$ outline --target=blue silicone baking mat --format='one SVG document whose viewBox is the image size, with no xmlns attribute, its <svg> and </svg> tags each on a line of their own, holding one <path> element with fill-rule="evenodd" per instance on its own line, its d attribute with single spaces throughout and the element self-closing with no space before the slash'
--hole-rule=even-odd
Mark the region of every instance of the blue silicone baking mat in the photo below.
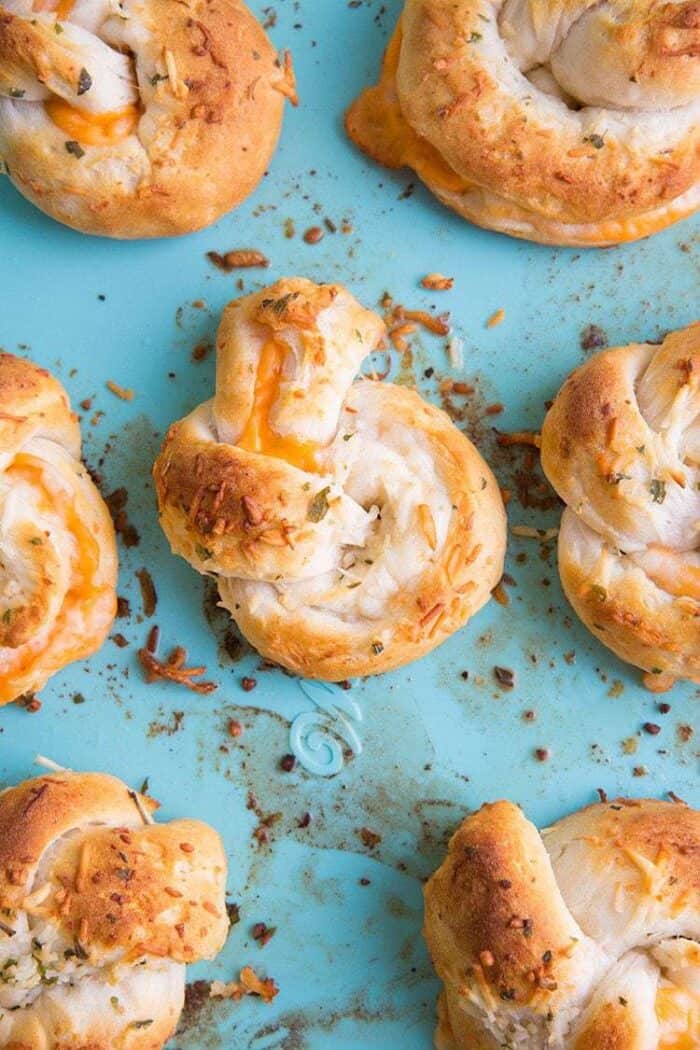
<svg viewBox="0 0 700 1050">
<path fill-rule="evenodd" d="M 640 244 L 604 251 L 552 250 L 479 231 L 443 210 L 407 172 L 387 173 L 366 162 L 343 137 L 342 110 L 377 70 L 383 46 L 399 12 L 399 0 L 286 0 L 271 7 L 252 3 L 277 45 L 293 50 L 302 105 L 287 112 L 281 145 L 260 188 L 242 208 L 203 233 L 175 241 L 118 243 L 81 236 L 46 219 L 4 182 L 0 189 L 2 300 L 0 343 L 56 371 L 82 413 L 86 460 L 101 477 L 104 493 L 128 490 L 119 589 L 129 606 L 99 655 L 52 678 L 35 713 L 16 705 L 0 710 L 0 778 L 7 783 L 34 774 L 37 751 L 71 768 L 109 770 L 161 799 L 164 816 L 192 815 L 214 823 L 225 839 L 230 861 L 229 898 L 241 915 L 216 963 L 191 968 L 189 1005 L 171 1047 L 302 1050 L 366 1048 L 425 1050 L 431 1045 L 436 987 L 421 936 L 423 879 L 441 860 L 446 837 L 467 810 L 488 799 L 509 795 L 541 824 L 595 798 L 595 791 L 662 796 L 670 790 L 698 805 L 697 687 L 675 686 L 665 715 L 632 670 L 599 645 L 578 622 L 561 595 L 553 543 L 509 536 L 507 605 L 494 602 L 434 654 L 404 670 L 342 688 L 311 684 L 260 667 L 258 657 L 237 639 L 208 584 L 170 552 L 157 524 L 150 469 L 166 426 L 213 392 L 212 344 L 221 308 L 237 294 L 239 273 L 225 275 L 210 264 L 205 253 L 249 246 L 266 252 L 270 270 L 243 272 L 245 291 L 289 273 L 342 282 L 367 305 L 375 307 L 385 290 L 409 307 L 446 309 L 465 350 L 462 368 L 451 368 L 443 338 L 418 333 L 406 354 L 391 353 L 391 377 L 446 405 L 512 492 L 509 524 L 551 528 L 560 514 L 528 450 L 500 448 L 495 430 L 538 429 L 545 405 L 583 356 L 582 333 L 594 323 L 610 344 L 657 337 L 698 317 L 700 222 L 691 220 Z M 176 686 L 145 683 L 136 653 L 157 622 L 163 650 L 180 643 L 219 687 L 207 697 Z M 206 980 L 232 980 L 246 963 L 277 981 L 280 991 L 274 1002 L 209 1002 Z M 451 292 L 426 292 L 418 282 L 432 270 L 455 277 Z M 138 573 L 146 568 L 158 592 L 155 614 L 146 616 Z M 446 395 L 443 380 L 452 377 L 475 387 L 468 397 Z M 276 929 L 262 949 L 251 935 L 258 921 Z M 514 687 L 499 686 L 493 667 L 512 669 Z M 123 402 L 105 386 L 108 379 L 135 392 Z M 324 229 L 322 241 L 308 245 L 302 235 L 312 225 Z M 502 307 L 504 322 L 487 329 L 486 320 Z M 279 761 L 292 752 L 298 761 L 288 773 Z M 232 718 L 245 730 L 235 739 L 227 731 Z M 656 736 L 641 730 L 648 720 L 662 727 Z"/>
</svg>

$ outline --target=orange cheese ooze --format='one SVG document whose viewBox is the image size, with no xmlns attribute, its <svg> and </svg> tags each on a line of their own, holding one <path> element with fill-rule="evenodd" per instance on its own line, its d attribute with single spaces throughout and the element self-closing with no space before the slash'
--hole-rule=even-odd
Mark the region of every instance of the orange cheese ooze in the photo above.
<svg viewBox="0 0 700 1050">
<path fill-rule="evenodd" d="M 434 192 L 467 196 L 478 187 L 474 181 L 454 170 L 431 143 L 415 131 L 403 114 L 398 95 L 396 79 L 402 44 L 402 31 L 400 20 L 386 50 L 378 83 L 364 90 L 348 109 L 345 119 L 346 132 L 352 141 L 375 161 L 388 168 L 410 167 Z M 578 230 L 576 243 L 593 245 L 625 242 L 647 236 L 685 217 L 696 210 L 695 200 L 684 204 L 681 196 L 678 203 L 672 202 L 645 214 L 627 219 L 603 221 Z M 496 191 L 489 207 L 483 199 L 472 219 L 482 225 L 500 227 L 504 219 L 508 219 L 513 209 L 512 203 L 499 198 Z M 521 209 L 515 206 L 515 217 L 526 221 L 532 216 L 526 205 Z"/>
<path fill-rule="evenodd" d="M 660 1028 L 658 1050 L 697 1050 L 698 1042 L 700 1038 L 700 1005 L 693 995 L 663 981 L 657 991 L 655 1009 Z"/>
<path fill-rule="evenodd" d="M 308 472 L 318 472 L 319 466 L 316 460 L 317 448 L 315 444 L 281 436 L 271 428 L 269 420 L 270 411 L 279 393 L 279 386 L 286 348 L 272 339 L 262 349 L 256 377 L 252 411 L 237 445 L 244 450 L 272 456 Z"/>
<path fill-rule="evenodd" d="M 68 19 L 74 6 L 75 0 L 34 0 L 32 10 L 36 12 L 51 12 L 55 13 L 58 20 L 64 20 Z"/>
<path fill-rule="evenodd" d="M 116 144 L 130 135 L 134 130 L 138 122 L 140 114 L 137 105 L 130 105 L 121 110 L 100 114 L 88 113 L 70 105 L 61 98 L 53 96 L 45 102 L 45 109 L 51 121 L 65 133 L 70 140 L 75 140 L 85 145 L 98 146 L 108 146 Z"/>
<path fill-rule="evenodd" d="M 92 610 L 100 620 L 105 595 L 110 587 L 98 579 L 100 554 L 97 542 L 69 499 L 49 490 L 44 483 L 45 464 L 27 454 L 19 454 L 6 474 L 9 480 L 23 480 L 35 487 L 42 497 L 42 510 L 48 514 L 59 512 L 64 519 L 66 527 L 76 538 L 76 552 L 70 587 L 65 597 L 64 606 L 47 636 L 23 645 L 15 651 L 6 650 L 0 663 L 0 705 L 15 699 L 24 688 L 36 665 L 46 665 L 56 669 L 91 652 L 111 621 L 109 599 L 104 605 L 104 631 L 100 622 L 95 625 L 95 637 L 76 635 L 71 619 L 71 610 L 78 606 L 84 609 L 84 621 L 89 632 Z"/>
<path fill-rule="evenodd" d="M 402 41 L 400 21 L 385 52 L 379 83 L 366 89 L 351 106 L 346 115 L 346 131 L 356 145 L 378 162 L 389 168 L 411 167 L 423 181 L 447 192 L 467 192 L 472 184 L 452 169 L 430 143 L 415 132 L 402 114 L 396 87 L 396 78 Z"/>
</svg>

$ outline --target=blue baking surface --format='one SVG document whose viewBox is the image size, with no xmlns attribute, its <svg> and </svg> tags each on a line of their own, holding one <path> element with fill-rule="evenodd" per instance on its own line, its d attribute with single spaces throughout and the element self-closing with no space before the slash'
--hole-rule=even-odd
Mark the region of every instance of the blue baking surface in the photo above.
<svg viewBox="0 0 700 1050">
<path fill-rule="evenodd" d="M 418 333 L 410 355 L 392 354 L 392 378 L 415 385 L 440 404 L 440 380 L 451 376 L 475 385 L 474 395 L 455 399 L 459 424 L 474 438 L 513 497 L 508 508 L 510 524 L 555 526 L 559 511 L 526 470 L 523 450 L 498 449 L 493 430 L 539 429 L 545 404 L 583 357 L 581 330 L 596 323 L 613 344 L 655 338 L 698 317 L 699 221 L 690 220 L 639 244 L 603 251 L 558 250 L 522 243 L 473 228 L 439 206 L 408 172 L 386 173 L 364 160 L 343 137 L 342 110 L 377 72 L 380 55 L 400 7 L 398 0 L 304 0 L 274 3 L 273 41 L 293 50 L 302 105 L 287 112 L 281 146 L 262 185 L 244 206 L 209 230 L 180 240 L 121 244 L 74 234 L 39 214 L 3 180 L 0 192 L 2 292 L 0 344 L 56 371 L 76 406 L 88 397 L 93 407 L 82 413 L 86 461 L 102 475 L 105 493 L 126 486 L 139 545 L 121 549 L 119 593 L 129 599 L 132 614 L 114 626 L 130 643 L 123 649 L 109 639 L 98 655 L 57 675 L 41 693 L 42 708 L 34 715 L 17 705 L 0 710 L 0 777 L 6 784 L 34 774 L 37 751 L 73 769 L 107 769 L 139 787 L 146 776 L 166 818 L 187 814 L 212 822 L 225 838 L 230 864 L 229 891 L 242 916 L 217 961 L 190 968 L 189 980 L 233 979 L 244 964 L 275 978 L 281 991 L 273 1003 L 193 1000 L 170 1047 L 184 1050 L 426 1049 L 431 1046 L 436 986 L 421 935 L 423 880 L 440 861 L 447 836 L 468 810 L 491 798 L 513 797 L 541 824 L 595 799 L 597 787 L 613 794 L 664 796 L 669 790 L 698 805 L 698 735 L 686 739 L 697 721 L 698 688 L 680 685 L 664 698 L 672 708 L 662 715 L 638 675 L 592 639 L 567 606 L 558 583 L 554 545 L 510 536 L 508 606 L 492 603 L 431 656 L 399 672 L 328 690 L 258 666 L 256 655 L 238 643 L 206 582 L 170 552 L 157 524 L 150 469 L 166 426 L 213 393 L 214 354 L 193 361 L 193 347 L 213 340 L 221 308 L 236 294 L 240 274 L 247 292 L 288 273 L 345 283 L 364 303 L 374 307 L 385 290 L 410 307 L 449 310 L 455 333 L 464 340 L 464 367 L 450 369 L 444 339 Z M 208 697 L 144 680 L 136 655 L 153 622 L 161 628 L 161 650 L 185 644 L 191 663 L 204 664 L 219 688 Z M 211 267 L 205 252 L 254 247 L 270 256 L 270 269 L 225 274 Z M 156 614 L 146 620 L 135 571 L 148 568 L 159 594 Z M 418 282 L 432 270 L 455 276 L 453 291 L 427 293 Z M 304 242 L 303 231 L 328 219 L 338 228 L 313 246 Z M 256 921 L 277 928 L 262 950 L 250 935 Z M 135 392 L 131 402 L 120 401 L 104 386 L 108 378 Z M 515 688 L 499 688 L 493 667 L 513 669 Z M 280 769 L 280 757 L 295 750 L 304 759 L 290 773 Z M 501 307 L 506 320 L 490 330 L 484 322 Z M 245 728 L 236 740 L 226 730 L 232 718 Z M 273 813 L 265 843 L 254 832 Z M 648 720 L 662 727 L 654 737 L 641 729 Z M 242 690 L 245 675 L 258 680 L 254 691 Z M 504 413 L 490 416 L 485 409 L 499 402 Z"/>
</svg>

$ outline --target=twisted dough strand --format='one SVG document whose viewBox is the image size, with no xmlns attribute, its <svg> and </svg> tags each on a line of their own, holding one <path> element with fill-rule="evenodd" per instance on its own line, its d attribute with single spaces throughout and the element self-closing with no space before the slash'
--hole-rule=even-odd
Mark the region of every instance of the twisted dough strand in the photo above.
<svg viewBox="0 0 700 1050">
<path fill-rule="evenodd" d="M 407 0 L 394 38 L 387 51 L 380 83 L 367 91 L 349 109 L 345 124 L 352 140 L 387 167 L 412 166 L 439 199 L 473 222 L 516 236 L 557 244 L 602 245 L 646 236 L 695 211 L 700 203 L 700 7 L 696 0 L 682 0 L 678 3 L 576 0 Z"/>
<path fill-rule="evenodd" d="M 667 336 L 662 345 L 635 344 L 598 353 L 567 379 L 545 420 L 542 436 L 542 462 L 546 475 L 567 504 L 559 536 L 559 568 L 565 592 L 583 622 L 606 645 L 624 659 L 650 672 L 677 678 L 700 679 L 700 323 Z"/>
<path fill-rule="evenodd" d="M 450 842 L 448 856 L 425 887 L 425 935 L 437 971 L 445 986 L 439 1002 L 436 1046 L 441 1050 L 495 1050 L 504 1046 L 526 1050 L 591 1050 L 608 1046 L 626 1050 L 691 1050 L 700 1041 L 700 814 L 684 805 L 648 800 L 618 800 L 582 809 L 539 834 L 516 805 L 504 801 L 485 806 L 464 821 Z"/>
<path fill-rule="evenodd" d="M 0 387 L 3 409 L 0 415 L 0 705 L 42 687 L 52 674 L 68 663 L 91 654 L 101 645 L 112 623 L 116 607 L 117 562 L 114 530 L 106 507 L 80 460 L 80 433 L 63 388 L 49 373 L 25 360 L 6 354 L 0 355 Z"/>
<path fill-rule="evenodd" d="M 221 840 L 211 828 L 194 820 L 176 820 L 166 824 L 154 824 L 151 815 L 158 804 L 129 790 L 120 780 L 101 774 L 58 773 L 32 779 L 0 793 L 0 973 L 0 1042 L 4 1047 L 55 1050 L 83 1047 L 93 1050 L 159 1050 L 173 1032 L 183 1005 L 185 963 L 212 957 L 222 947 L 228 927 L 224 900 L 226 861 Z"/>
<path fill-rule="evenodd" d="M 191 0 L 177 5 L 162 0 L 4 0 L 0 7 L 0 154 L 18 190 L 56 219 L 85 232 L 118 237 L 164 236 L 185 233 L 211 223 L 253 191 L 272 154 L 281 124 L 284 94 L 293 93 L 290 70 L 281 67 L 262 28 L 240 0 Z"/>
<path fill-rule="evenodd" d="M 505 516 L 495 479 L 474 447 L 441 412 L 405 388 L 353 379 L 361 361 L 376 347 L 384 328 L 377 315 L 362 308 L 343 288 L 293 278 L 227 306 L 217 338 L 217 396 L 171 427 L 154 469 L 162 525 L 174 549 L 198 569 L 217 578 L 221 598 L 247 638 L 267 657 L 307 676 L 335 680 L 394 668 L 427 652 L 464 623 L 485 602 L 501 575 L 505 541 Z"/>
</svg>

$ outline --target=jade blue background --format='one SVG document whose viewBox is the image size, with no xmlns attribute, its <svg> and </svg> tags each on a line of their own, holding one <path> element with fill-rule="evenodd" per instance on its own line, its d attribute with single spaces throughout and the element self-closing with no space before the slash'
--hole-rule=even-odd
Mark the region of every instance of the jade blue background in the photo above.
<svg viewBox="0 0 700 1050">
<path fill-rule="evenodd" d="M 392 354 L 392 375 L 440 401 L 437 379 L 450 375 L 476 383 L 460 423 L 477 441 L 505 485 L 515 489 L 522 454 L 497 451 L 492 429 L 538 428 L 545 403 L 581 358 L 580 331 L 591 322 L 605 328 L 610 344 L 654 337 L 698 317 L 699 222 L 691 220 L 639 245 L 583 253 L 528 245 L 472 228 L 444 210 L 419 186 L 407 197 L 410 172 L 388 173 L 371 166 L 344 140 L 343 109 L 375 72 L 399 2 L 277 1 L 271 38 L 294 52 L 302 106 L 287 112 L 281 146 L 262 185 L 243 207 L 207 231 L 178 241 L 118 243 L 84 237 L 52 223 L 20 198 L 5 179 L 0 187 L 0 344 L 55 370 L 74 400 L 94 399 L 83 419 L 86 459 L 104 475 L 105 492 L 125 485 L 141 544 L 121 553 L 120 593 L 130 598 L 132 615 L 114 625 L 131 643 L 123 650 L 109 640 L 97 656 L 56 676 L 44 691 L 38 714 L 13 706 L 0 710 L 0 779 L 7 783 L 33 774 L 36 751 L 72 768 L 110 770 L 138 787 L 147 775 L 165 816 L 196 815 L 218 826 L 229 850 L 231 899 L 240 905 L 241 919 L 217 962 L 192 968 L 188 977 L 232 979 L 246 963 L 276 978 L 281 992 L 271 1007 L 256 1000 L 213 1004 L 189 1013 L 171 1047 L 302 1050 L 369 1048 L 424 1050 L 431 1045 L 435 987 L 420 934 L 422 880 L 440 860 L 446 835 L 469 808 L 504 794 L 518 800 L 534 820 L 546 823 L 595 798 L 595 791 L 661 796 L 670 789 L 698 805 L 698 736 L 684 742 L 678 727 L 697 723 L 698 689 L 679 685 L 666 697 L 672 711 L 661 716 L 637 674 L 596 643 L 577 622 L 561 595 L 552 547 L 510 537 L 510 606 L 493 603 L 432 656 L 403 671 L 354 684 L 341 698 L 358 704 L 352 723 L 364 747 L 332 778 L 279 770 L 293 718 L 315 706 L 299 682 L 276 671 L 258 672 L 255 654 L 230 655 L 223 644 L 228 625 L 192 569 L 170 555 L 156 520 L 149 470 L 166 426 L 213 392 L 213 357 L 193 363 L 191 348 L 213 338 L 223 304 L 237 294 L 236 278 L 211 268 L 204 252 L 242 247 L 260 248 L 271 258 L 270 270 L 242 272 L 246 291 L 288 273 L 343 282 L 369 306 L 387 289 L 406 305 L 450 309 L 455 332 L 464 339 L 464 366 L 450 370 L 442 339 L 418 335 L 411 359 Z M 152 621 L 161 627 L 163 649 L 180 642 L 220 686 L 211 696 L 198 696 L 177 687 L 145 684 L 135 655 Z M 558 510 L 524 509 L 515 497 L 508 508 L 511 524 L 555 525 Z M 143 619 L 136 570 L 147 566 L 160 599 L 153 621 Z M 430 294 L 419 287 L 420 277 L 434 269 L 456 277 L 452 292 Z M 301 234 L 328 216 L 339 228 L 316 245 L 305 245 Z M 493 679 L 494 664 L 515 669 L 516 687 L 503 692 Z M 249 936 L 257 920 L 278 928 L 262 951 Z M 252 836 L 261 815 L 280 812 L 265 845 Z M 121 402 L 104 387 L 108 378 L 135 391 L 133 402 Z M 370 850 L 357 833 L 364 826 L 382 837 Z M 506 321 L 489 331 L 484 322 L 500 306 Z M 239 683 L 246 673 L 258 678 L 258 689 L 246 694 Z M 246 728 L 236 741 L 225 732 L 230 717 Z M 640 731 L 647 719 L 663 726 L 654 738 Z M 501 416 L 486 416 L 485 408 L 496 401 L 506 406 Z M 552 752 L 544 764 L 533 757 L 538 746 Z M 287 219 L 295 221 L 296 237 L 284 237 Z M 308 829 L 297 826 L 305 811 L 313 816 Z"/>
</svg>

